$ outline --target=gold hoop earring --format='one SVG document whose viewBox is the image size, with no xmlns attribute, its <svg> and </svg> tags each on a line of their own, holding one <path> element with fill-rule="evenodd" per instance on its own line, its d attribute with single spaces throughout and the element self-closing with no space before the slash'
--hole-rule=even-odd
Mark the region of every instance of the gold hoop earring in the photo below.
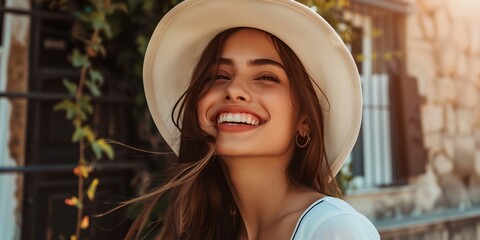
<svg viewBox="0 0 480 240">
<path fill-rule="evenodd" d="M 304 143 L 302 144 L 299 143 L 299 138 L 300 134 L 297 132 L 295 140 L 296 141 L 296 145 L 300 148 L 304 148 L 305 147 L 309 144 L 310 140 L 310 137 L 308 132 L 306 132 L 306 139 Z"/>
</svg>

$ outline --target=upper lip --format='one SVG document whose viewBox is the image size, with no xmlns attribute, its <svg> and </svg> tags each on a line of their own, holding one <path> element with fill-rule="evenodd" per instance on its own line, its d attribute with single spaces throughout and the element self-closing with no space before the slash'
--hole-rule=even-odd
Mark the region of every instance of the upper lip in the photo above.
<svg viewBox="0 0 480 240">
<path fill-rule="evenodd" d="M 218 118 L 221 113 L 246 113 L 252 115 L 257 118 L 260 122 L 259 124 L 261 124 L 265 122 L 265 119 L 255 112 L 249 109 L 243 107 L 237 106 L 226 106 L 228 107 L 223 107 L 214 112 L 210 119 L 212 122 L 216 124 Z"/>
</svg>

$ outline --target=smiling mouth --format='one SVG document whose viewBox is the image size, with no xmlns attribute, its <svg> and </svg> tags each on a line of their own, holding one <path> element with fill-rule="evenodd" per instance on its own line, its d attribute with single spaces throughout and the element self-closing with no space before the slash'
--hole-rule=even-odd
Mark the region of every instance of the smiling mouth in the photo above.
<svg viewBox="0 0 480 240">
<path fill-rule="evenodd" d="M 255 116 L 251 114 L 247 113 L 230 113 L 224 112 L 226 113 L 220 113 L 217 117 L 217 124 L 242 124 L 247 125 L 258 126 L 260 122 L 260 120 Z"/>
</svg>

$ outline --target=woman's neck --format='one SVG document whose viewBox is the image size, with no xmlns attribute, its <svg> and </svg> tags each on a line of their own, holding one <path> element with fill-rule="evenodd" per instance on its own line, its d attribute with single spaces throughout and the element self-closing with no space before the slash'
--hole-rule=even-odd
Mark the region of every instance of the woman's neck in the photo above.
<svg viewBox="0 0 480 240">
<path fill-rule="evenodd" d="M 272 158 L 253 158 L 223 157 L 226 167 L 232 194 L 238 207 L 244 223 L 246 234 L 249 239 L 256 239 L 260 238 L 263 232 L 267 231 L 269 227 L 287 211 L 286 207 L 290 198 L 290 189 L 285 175 L 285 171 L 288 163 L 288 159 L 282 159 L 278 157 Z"/>
</svg>

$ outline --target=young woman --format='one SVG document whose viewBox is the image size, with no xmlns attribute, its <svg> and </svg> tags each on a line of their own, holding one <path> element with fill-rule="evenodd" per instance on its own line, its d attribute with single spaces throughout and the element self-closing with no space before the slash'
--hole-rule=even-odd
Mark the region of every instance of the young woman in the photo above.
<svg viewBox="0 0 480 240">
<path fill-rule="evenodd" d="M 170 178 L 154 192 L 131 201 L 144 201 L 145 207 L 132 226 L 126 238 L 139 238 L 150 213 L 162 196 L 168 196 L 168 204 L 161 222 L 162 227 L 157 236 L 162 239 L 378 239 L 378 233 L 369 221 L 345 202 L 332 196 L 339 197 L 334 178 L 352 148 L 358 133 L 361 117 L 361 95 L 358 74 L 350 55 L 336 34 L 320 16 L 302 5 L 289 0 L 187 0 L 177 6 L 161 20 L 150 41 L 144 64 L 144 81 L 148 105 L 157 126 L 167 142 L 178 155 L 178 162 L 168 171 Z"/>
</svg>

